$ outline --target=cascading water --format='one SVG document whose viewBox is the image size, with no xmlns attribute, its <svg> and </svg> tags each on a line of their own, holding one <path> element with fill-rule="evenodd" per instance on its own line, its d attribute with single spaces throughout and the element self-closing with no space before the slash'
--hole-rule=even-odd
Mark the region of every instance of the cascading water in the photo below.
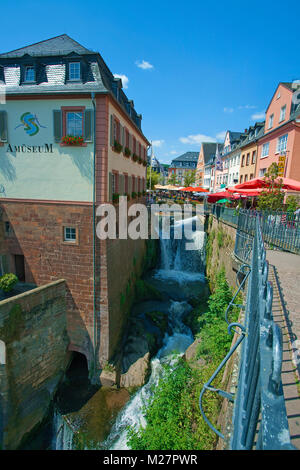
<svg viewBox="0 0 300 470">
<path fill-rule="evenodd" d="M 127 442 L 127 432 L 128 426 L 137 429 L 146 425 L 143 409 L 151 399 L 153 392 L 153 385 L 157 384 L 164 371 L 163 365 L 166 364 L 172 365 L 176 356 L 182 355 L 193 341 L 193 336 L 191 331 L 183 322 L 184 317 L 192 308 L 187 301 L 175 301 L 173 300 L 169 311 L 168 322 L 170 329 L 170 333 L 165 335 L 163 345 L 155 357 L 151 362 L 151 375 L 149 380 L 136 394 L 133 398 L 120 413 L 113 427 L 109 436 L 104 445 L 105 449 L 120 450 L 124 450 L 128 449 Z M 177 284 L 182 285 L 186 283 L 204 281 L 203 269 L 204 259 L 204 232 L 200 231 L 192 233 L 188 240 L 184 237 L 177 239 L 174 238 L 174 229 L 181 228 L 185 224 L 193 224 L 194 218 L 185 220 L 183 223 L 178 222 L 173 225 L 169 239 L 160 236 L 161 258 L 161 262 L 160 269 L 155 272 L 154 278 L 163 282 L 170 281 L 170 279 L 176 280 Z M 192 240 L 196 249 L 188 251 L 186 249 L 186 243 Z"/>
<path fill-rule="evenodd" d="M 188 302 L 189 298 L 199 294 L 204 283 L 204 232 L 200 230 L 192 232 L 191 236 L 178 239 L 174 234 L 177 229 L 181 230 L 186 224 L 193 226 L 194 217 L 180 222 L 175 222 L 171 228 L 171 235 L 169 239 L 160 235 L 160 242 L 161 262 L 159 268 L 152 274 L 151 279 L 153 285 L 168 295 L 169 299 L 166 303 L 168 314 L 168 332 L 164 337 L 162 346 L 151 362 L 151 374 L 147 383 L 142 387 L 137 392 L 119 413 L 107 438 L 103 442 L 94 443 L 93 448 L 97 449 L 128 450 L 127 439 L 128 426 L 137 429 L 146 425 L 145 417 L 143 413 L 144 408 L 151 400 L 155 386 L 164 372 L 164 364 L 172 365 L 178 356 L 182 355 L 193 341 L 192 331 L 184 323 L 184 316 L 193 309 Z M 70 425 L 66 419 L 58 414 L 55 417 L 54 430 L 54 440 L 52 448 L 65 450 L 72 449 L 74 433 Z M 194 250 L 186 250 L 186 243 L 194 243 Z"/>
</svg>

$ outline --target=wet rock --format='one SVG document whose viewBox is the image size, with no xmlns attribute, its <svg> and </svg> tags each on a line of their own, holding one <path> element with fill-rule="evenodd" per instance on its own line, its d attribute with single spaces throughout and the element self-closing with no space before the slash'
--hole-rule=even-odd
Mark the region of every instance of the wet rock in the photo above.
<svg viewBox="0 0 300 470">
<path fill-rule="evenodd" d="M 150 354 L 148 351 L 144 356 L 140 358 L 134 363 L 130 366 L 127 372 L 121 375 L 120 382 L 120 387 L 128 388 L 135 387 L 139 387 L 145 384 L 148 376 L 150 363 Z"/>
<path fill-rule="evenodd" d="M 184 359 L 189 363 L 190 367 L 195 368 L 200 368 L 200 367 L 205 365 L 206 361 L 202 358 L 197 358 L 197 351 L 198 347 L 201 342 L 201 338 L 198 338 L 188 347 L 183 356 L 183 360 Z"/>
<path fill-rule="evenodd" d="M 100 382 L 102 386 L 108 387 L 112 387 L 116 385 L 117 385 L 117 375 L 116 371 L 114 371 L 102 370 L 101 374 L 100 375 Z"/>
</svg>

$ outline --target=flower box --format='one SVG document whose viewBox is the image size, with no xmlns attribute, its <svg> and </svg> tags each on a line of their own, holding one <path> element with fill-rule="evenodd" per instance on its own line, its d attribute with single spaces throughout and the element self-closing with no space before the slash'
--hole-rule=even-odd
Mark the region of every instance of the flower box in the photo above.
<svg viewBox="0 0 300 470">
<path fill-rule="evenodd" d="M 119 142 L 115 140 L 114 143 L 113 150 L 117 153 L 121 153 L 121 152 L 123 148 L 123 147 Z"/>
<path fill-rule="evenodd" d="M 81 136 L 80 136 L 67 135 L 62 138 L 61 143 L 64 145 L 76 146 L 80 146 L 84 145 L 84 138 Z"/>
<path fill-rule="evenodd" d="M 129 148 L 127 147 L 126 146 L 124 150 L 124 154 L 126 157 L 130 157 L 131 156 L 131 152 Z"/>
</svg>

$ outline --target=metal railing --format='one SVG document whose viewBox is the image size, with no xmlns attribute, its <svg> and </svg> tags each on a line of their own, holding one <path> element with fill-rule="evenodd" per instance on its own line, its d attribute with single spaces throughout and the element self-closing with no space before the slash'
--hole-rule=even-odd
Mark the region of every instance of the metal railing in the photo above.
<svg viewBox="0 0 300 470">
<path fill-rule="evenodd" d="M 272 316 L 272 305 L 273 293 L 271 284 L 267 281 L 268 277 L 268 264 L 262 236 L 260 218 L 256 217 L 253 238 L 251 269 L 249 276 L 245 309 L 245 321 L 244 325 L 237 323 L 229 324 L 228 329 L 229 334 L 234 328 L 239 328 L 241 332 L 238 339 L 215 372 L 202 389 L 199 400 L 200 410 L 206 422 L 220 437 L 224 438 L 223 434 L 212 425 L 205 415 L 202 405 L 202 397 L 206 390 L 211 390 L 234 402 L 234 408 L 230 446 L 231 450 L 270 449 L 268 450 L 295 449 L 291 444 L 281 379 L 282 351 L 282 335 L 279 326 L 274 323 Z M 242 342 L 237 390 L 235 395 L 214 388 L 211 384 L 233 353 Z M 225 315 L 227 319 L 228 308 Z"/>
<path fill-rule="evenodd" d="M 253 236 L 255 230 L 257 217 L 261 218 L 261 228 L 264 239 L 264 241 L 273 247 L 298 254 L 300 254 L 300 216 L 292 212 L 272 211 L 263 211 L 228 208 L 214 204 L 204 203 L 204 213 L 213 215 L 218 219 L 238 228 L 239 232 L 243 232 Z"/>
</svg>

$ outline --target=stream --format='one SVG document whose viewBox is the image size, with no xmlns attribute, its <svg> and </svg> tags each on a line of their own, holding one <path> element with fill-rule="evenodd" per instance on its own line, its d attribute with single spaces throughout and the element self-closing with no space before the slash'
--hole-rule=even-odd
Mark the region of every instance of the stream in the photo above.
<svg viewBox="0 0 300 470">
<path fill-rule="evenodd" d="M 163 373 L 165 364 L 172 366 L 178 356 L 183 354 L 194 340 L 191 330 L 184 324 L 184 318 L 193 309 L 188 301 L 202 294 L 205 288 L 205 255 L 204 250 L 205 232 L 199 230 L 193 233 L 193 239 L 196 249 L 188 251 L 185 248 L 185 238 L 177 239 L 173 236 L 169 239 L 164 239 L 161 231 L 160 236 L 160 257 L 157 268 L 145 275 L 146 281 L 164 296 L 164 300 L 157 300 L 142 302 L 134 306 L 135 314 L 143 316 L 145 312 L 158 309 L 166 314 L 167 328 L 161 343 L 161 347 L 151 361 L 151 373 L 146 384 L 138 389 L 134 395 L 130 397 L 126 389 L 115 390 L 102 388 L 88 398 L 80 412 L 63 415 L 56 410 L 52 426 L 52 439 L 50 449 L 69 450 L 79 447 L 74 437 L 78 428 L 86 437 L 83 448 L 114 450 L 124 450 L 129 449 L 127 445 L 127 426 L 138 428 L 146 425 L 143 409 L 151 399 L 155 387 Z M 183 222 L 192 224 L 193 219 Z M 177 226 L 175 221 L 173 228 Z"/>
</svg>

